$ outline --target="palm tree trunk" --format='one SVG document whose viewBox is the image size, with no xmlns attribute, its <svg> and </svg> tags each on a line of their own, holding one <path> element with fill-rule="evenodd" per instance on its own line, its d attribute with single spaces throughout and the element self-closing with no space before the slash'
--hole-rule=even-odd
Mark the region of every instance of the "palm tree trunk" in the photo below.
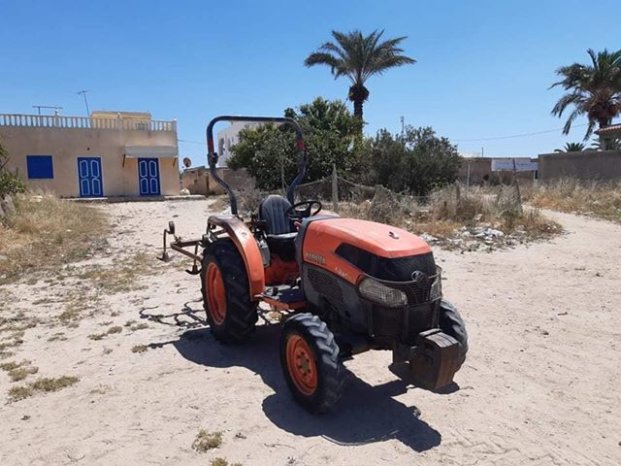
<svg viewBox="0 0 621 466">
<path fill-rule="evenodd" d="M 610 125 L 611 121 L 611 119 L 607 118 L 598 118 L 598 121 L 599 129 L 602 129 Z"/>
<path fill-rule="evenodd" d="M 363 121 L 363 106 L 364 100 L 360 99 L 356 99 L 353 101 L 354 109 L 354 116 L 358 118 L 359 118 L 360 121 Z"/>
<path fill-rule="evenodd" d="M 612 141 L 603 136 L 599 136 L 600 145 L 600 149 L 603 150 L 608 150 L 612 149 Z M 602 129 L 610 125 L 612 119 L 601 117 L 597 118 L 599 129 Z"/>
</svg>

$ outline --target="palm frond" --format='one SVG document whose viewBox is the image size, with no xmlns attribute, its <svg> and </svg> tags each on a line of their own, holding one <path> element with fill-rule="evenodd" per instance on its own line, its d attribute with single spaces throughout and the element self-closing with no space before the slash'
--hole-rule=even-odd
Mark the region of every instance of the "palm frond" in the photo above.
<svg viewBox="0 0 621 466">
<path fill-rule="evenodd" d="M 592 49 L 588 49 L 587 53 L 591 62 L 587 64 L 574 63 L 570 65 L 560 67 L 555 71 L 560 80 L 552 84 L 550 88 L 558 86 L 569 92 L 559 99 L 554 106 L 551 113 L 560 118 L 568 107 L 573 106 L 573 111 L 569 116 L 563 128 L 563 134 L 568 133 L 574 120 L 581 115 L 586 115 L 588 119 L 588 126 L 585 137 L 586 140 L 593 132 L 597 124 L 604 126 L 621 113 L 621 49 L 612 53 L 605 49 L 600 52 L 596 52 Z"/>
<path fill-rule="evenodd" d="M 412 58 L 405 55 L 403 50 L 399 45 L 407 38 L 403 36 L 382 41 L 384 30 L 375 30 L 365 36 L 359 29 L 346 33 L 332 30 L 333 41 L 324 42 L 315 52 L 308 56 L 304 62 L 307 67 L 320 64 L 329 66 L 335 78 L 347 76 L 352 83 L 349 98 L 358 106 L 358 115 L 362 115 L 362 103 L 368 96 L 368 90 L 363 86 L 367 79 L 376 74 L 381 74 L 388 69 L 417 62 Z M 357 90 L 352 93 L 351 89 Z"/>
</svg>

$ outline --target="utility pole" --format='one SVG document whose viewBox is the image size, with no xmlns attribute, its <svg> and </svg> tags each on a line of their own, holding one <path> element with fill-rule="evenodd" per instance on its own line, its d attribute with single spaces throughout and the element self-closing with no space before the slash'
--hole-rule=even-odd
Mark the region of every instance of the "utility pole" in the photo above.
<svg viewBox="0 0 621 466">
<path fill-rule="evenodd" d="M 91 116 L 90 115 L 90 113 L 87 98 L 86 93 L 87 95 L 88 90 L 82 90 L 76 93 L 79 95 L 82 95 L 83 97 L 86 109 L 87 117 Z"/>
</svg>

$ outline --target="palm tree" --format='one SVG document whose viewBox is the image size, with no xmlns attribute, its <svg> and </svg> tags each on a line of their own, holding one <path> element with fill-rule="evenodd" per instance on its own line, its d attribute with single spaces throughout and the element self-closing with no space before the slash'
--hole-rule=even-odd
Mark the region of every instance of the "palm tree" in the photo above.
<svg viewBox="0 0 621 466">
<path fill-rule="evenodd" d="M 592 142 L 590 147 L 588 150 L 598 151 L 611 150 L 621 151 L 621 138 L 616 138 L 612 138 L 603 140 L 599 138 L 593 141 Z"/>
<path fill-rule="evenodd" d="M 577 116 L 586 114 L 589 122 L 587 131 L 584 139 L 587 140 L 593 132 L 596 122 L 600 129 L 610 124 L 613 118 L 621 113 L 621 50 L 611 53 L 605 50 L 596 54 L 592 49 L 588 49 L 588 53 L 591 59 L 591 64 L 584 65 L 578 63 L 558 68 L 555 73 L 563 78 L 550 87 L 562 86 L 564 90 L 570 91 L 559 99 L 552 111 L 553 115 L 561 117 L 566 108 L 573 104 L 574 108 L 570 114 L 563 129 L 563 134 L 568 134 L 572 123 Z"/>
<path fill-rule="evenodd" d="M 555 152 L 563 153 L 564 152 L 577 152 L 584 151 L 586 147 L 584 143 L 578 142 L 570 142 L 566 143 L 563 149 L 555 149 Z"/>
<path fill-rule="evenodd" d="M 360 31 L 356 30 L 347 34 L 336 31 L 331 31 L 335 42 L 327 42 L 320 46 L 318 50 L 307 57 L 304 63 L 308 67 L 315 65 L 326 65 L 330 67 L 335 79 L 344 76 L 348 77 L 352 84 L 349 90 L 348 98 L 354 103 L 354 115 L 362 121 L 363 115 L 363 104 L 369 96 L 369 91 L 364 85 L 368 78 L 377 74 L 381 74 L 388 69 L 417 62 L 415 60 L 402 54 L 403 50 L 398 46 L 406 37 L 400 37 L 380 42 L 384 31 L 374 31 L 365 37 Z"/>
</svg>

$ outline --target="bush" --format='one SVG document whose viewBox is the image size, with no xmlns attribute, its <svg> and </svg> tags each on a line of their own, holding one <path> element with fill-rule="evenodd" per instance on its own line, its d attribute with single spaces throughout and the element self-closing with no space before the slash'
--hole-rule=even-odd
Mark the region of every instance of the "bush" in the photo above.
<svg viewBox="0 0 621 466">
<path fill-rule="evenodd" d="M 6 168 L 8 164 L 9 156 L 6 150 L 0 140 L 0 199 L 7 195 L 12 195 L 17 193 L 21 193 L 25 191 L 25 185 L 17 176 L 9 172 Z"/>
<path fill-rule="evenodd" d="M 12 195 L 25 192 L 25 184 L 16 176 L 9 172 L 0 173 L 0 198 L 3 198 L 7 195 Z"/>
<path fill-rule="evenodd" d="M 285 110 L 285 116 L 296 120 L 303 129 L 307 153 L 309 161 L 305 181 L 313 181 L 330 175 L 334 163 L 339 170 L 348 172 L 357 169 L 356 141 L 359 137 L 359 121 L 349 113 L 345 104 L 339 101 L 328 101 L 318 97 L 312 103 L 303 105 L 296 110 L 290 108 Z M 261 190 L 271 190 L 283 188 L 291 182 L 297 172 L 297 155 L 294 133 L 288 126 L 276 127 L 272 125 L 263 125 L 255 129 L 251 128 L 242 130 L 239 134 L 239 143 L 232 148 L 233 155 L 228 161 L 228 166 L 233 169 L 244 168 L 256 179 L 257 188 Z"/>
<path fill-rule="evenodd" d="M 461 163 L 461 159 L 455 146 L 450 143 L 448 139 L 437 136 L 431 127 L 417 128 L 407 127 L 404 135 L 392 135 L 388 130 L 380 130 L 367 148 L 364 164 L 366 168 L 363 173 L 367 174 L 361 181 L 371 185 L 380 184 L 393 191 L 400 192 L 408 192 L 417 196 L 425 196 L 435 189 L 453 183 L 456 179 Z"/>
</svg>

